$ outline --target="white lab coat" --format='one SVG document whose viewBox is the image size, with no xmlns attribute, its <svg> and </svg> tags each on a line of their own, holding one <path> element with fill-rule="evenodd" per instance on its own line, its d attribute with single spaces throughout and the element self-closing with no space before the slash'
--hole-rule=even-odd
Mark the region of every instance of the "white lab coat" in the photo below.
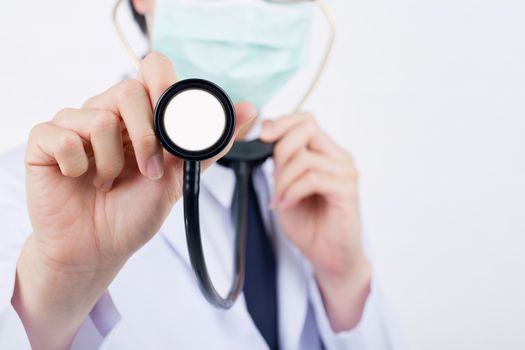
<svg viewBox="0 0 525 350">
<path fill-rule="evenodd" d="M 242 293 L 231 310 L 226 311 L 217 309 L 208 304 L 199 290 L 190 265 L 186 246 L 182 205 L 180 200 L 175 206 L 160 230 L 146 245 L 133 255 L 111 284 L 108 291 L 95 305 L 76 336 L 72 349 L 267 349 L 265 342 L 249 316 Z M 318 288 L 313 278 L 309 264 L 291 244 L 280 229 L 272 211 L 267 210 L 273 188 L 271 172 L 273 165 L 270 159 L 255 174 L 254 182 L 263 210 L 263 220 L 275 244 L 278 272 L 278 315 L 280 348 L 284 350 L 309 349 L 321 349 L 321 339 L 326 349 L 399 349 L 395 325 L 385 308 L 374 280 L 371 293 L 367 300 L 364 314 L 357 327 L 351 330 L 337 333 L 331 329 Z M 14 287 L 16 262 L 24 240 L 32 232 L 26 208 L 23 158 L 25 149 L 20 148 L 0 158 L 0 349 L 30 349 L 24 327 L 10 302 Z M 231 280 L 233 256 L 233 232 L 230 210 L 235 178 L 231 170 L 214 164 L 202 177 L 201 204 L 201 223 L 206 259 L 212 278 L 220 290 L 227 291 Z"/>
</svg>

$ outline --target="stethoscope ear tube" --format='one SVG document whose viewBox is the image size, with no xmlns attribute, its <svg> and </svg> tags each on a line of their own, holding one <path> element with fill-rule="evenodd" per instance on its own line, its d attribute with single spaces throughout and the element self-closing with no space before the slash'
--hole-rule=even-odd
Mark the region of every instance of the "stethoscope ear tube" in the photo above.
<svg viewBox="0 0 525 350">
<path fill-rule="evenodd" d="M 199 220 L 200 161 L 184 161 L 183 193 L 184 211 L 187 245 L 191 264 L 197 278 L 199 287 L 208 302 L 218 308 L 227 309 L 231 308 L 243 288 L 245 264 L 245 252 L 247 229 L 247 203 L 248 188 L 250 177 L 250 168 L 248 162 L 235 162 L 234 168 L 237 179 L 236 183 L 234 203 L 234 220 L 236 228 L 234 250 L 234 277 L 229 291 L 225 297 L 221 296 L 215 288 L 208 272 L 203 250 Z"/>
</svg>

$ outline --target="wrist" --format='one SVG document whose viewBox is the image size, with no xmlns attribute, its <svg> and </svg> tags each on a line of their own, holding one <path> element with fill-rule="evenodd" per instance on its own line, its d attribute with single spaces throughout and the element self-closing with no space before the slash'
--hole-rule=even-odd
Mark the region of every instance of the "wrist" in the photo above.
<svg viewBox="0 0 525 350">
<path fill-rule="evenodd" d="M 12 299 L 12 304 L 22 320 L 33 349 L 45 349 L 49 348 L 60 349 L 69 347 L 76 333 L 94 305 L 107 288 L 115 273 L 108 271 L 99 271 L 62 268 L 50 261 L 50 257 L 45 256 L 36 242 L 32 234 L 25 243 L 17 263 L 16 280 L 15 287 Z"/>
<path fill-rule="evenodd" d="M 353 253 L 351 259 L 340 259 L 336 262 L 332 260 L 328 267 L 324 266 L 318 266 L 314 265 L 314 269 L 316 280 L 324 285 L 337 289 L 344 288 L 351 284 L 356 280 L 360 280 L 371 274 L 371 266 L 367 259 L 362 252 L 358 253 Z"/>
<path fill-rule="evenodd" d="M 353 263 L 343 272 L 334 273 L 315 271 L 316 280 L 320 290 L 327 314 L 333 330 L 337 332 L 350 330 L 357 326 L 362 316 L 367 299 L 370 292 L 372 269 L 367 259 L 364 256 Z"/>
</svg>

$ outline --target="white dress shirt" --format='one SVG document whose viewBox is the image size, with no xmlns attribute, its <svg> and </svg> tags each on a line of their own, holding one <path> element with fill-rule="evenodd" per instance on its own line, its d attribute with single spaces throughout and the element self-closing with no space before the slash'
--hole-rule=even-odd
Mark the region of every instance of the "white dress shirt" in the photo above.
<svg viewBox="0 0 525 350">
<path fill-rule="evenodd" d="M 199 289 L 190 264 L 186 245 L 182 201 L 179 200 L 158 233 L 142 248 L 132 256 L 91 311 L 76 336 L 71 349 L 269 349 L 251 319 L 242 293 L 231 310 L 219 310 L 207 303 Z M 326 349 L 400 349 L 397 326 L 387 311 L 374 281 L 360 323 L 352 331 L 334 332 L 331 327 L 316 283 L 312 275 L 311 266 L 288 240 L 277 224 L 276 215 L 267 207 L 273 192 L 272 161 L 268 161 L 254 173 L 254 185 L 258 195 L 266 230 L 274 242 L 277 262 L 278 313 L 280 349 L 285 350 L 308 349 L 321 350 L 323 344 Z M 20 148 L 0 157 L 0 349 L 29 349 L 30 345 L 23 325 L 11 303 L 15 280 L 16 263 L 24 241 L 32 231 L 26 207 L 24 173 L 24 149 Z M 232 170 L 214 164 L 203 174 L 200 199 L 201 226 L 206 261 L 215 285 L 224 293 L 230 286 L 233 268 L 233 245 L 234 231 L 230 214 L 235 179 Z"/>
</svg>

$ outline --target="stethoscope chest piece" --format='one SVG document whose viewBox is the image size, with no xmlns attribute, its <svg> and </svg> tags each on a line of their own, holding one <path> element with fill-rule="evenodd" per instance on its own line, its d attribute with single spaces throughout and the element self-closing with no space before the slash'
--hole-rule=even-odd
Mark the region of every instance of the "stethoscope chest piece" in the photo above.
<svg viewBox="0 0 525 350">
<path fill-rule="evenodd" d="M 235 114 L 233 105 L 226 93 L 216 85 L 208 81 L 199 79 L 190 79 L 177 82 L 165 91 L 158 101 L 154 114 L 154 125 L 156 134 L 164 148 L 173 155 L 184 160 L 183 193 L 184 217 L 188 250 L 191 264 L 200 288 L 206 299 L 216 307 L 226 309 L 231 307 L 243 288 L 245 264 L 245 245 L 247 233 L 247 194 L 251 169 L 263 163 L 273 153 L 273 145 L 263 143 L 258 140 L 235 143 L 229 153 L 219 161 L 219 164 L 233 168 L 236 176 L 235 201 L 235 219 L 234 277 L 228 294 L 224 297 L 219 294 L 212 283 L 204 258 L 199 217 L 200 161 L 211 158 L 223 151 L 233 136 L 235 128 Z"/>
<path fill-rule="evenodd" d="M 173 155 L 188 161 L 198 161 L 211 158 L 223 150 L 232 138 L 235 128 L 235 112 L 232 102 L 224 91 L 218 86 L 211 82 L 200 79 L 188 79 L 177 82 L 165 91 L 158 101 L 154 114 L 154 125 L 156 134 L 164 148 Z"/>
<path fill-rule="evenodd" d="M 240 226 L 236 236 L 236 246 L 234 260 L 235 275 L 229 292 L 226 297 L 222 297 L 215 288 L 210 278 L 204 257 L 201 235 L 199 215 L 200 161 L 211 158 L 223 151 L 233 136 L 235 128 L 235 113 L 233 105 L 226 93 L 218 86 L 208 81 L 199 79 L 188 79 L 176 83 L 167 89 L 159 99 L 154 112 L 154 127 L 157 136 L 164 148 L 173 155 L 184 160 L 183 189 L 184 221 L 186 232 L 186 238 L 190 261 L 200 288 L 206 299 L 214 306 L 226 309 L 232 306 L 242 289 L 244 277 L 244 255 L 246 231 L 244 224 Z"/>
</svg>

